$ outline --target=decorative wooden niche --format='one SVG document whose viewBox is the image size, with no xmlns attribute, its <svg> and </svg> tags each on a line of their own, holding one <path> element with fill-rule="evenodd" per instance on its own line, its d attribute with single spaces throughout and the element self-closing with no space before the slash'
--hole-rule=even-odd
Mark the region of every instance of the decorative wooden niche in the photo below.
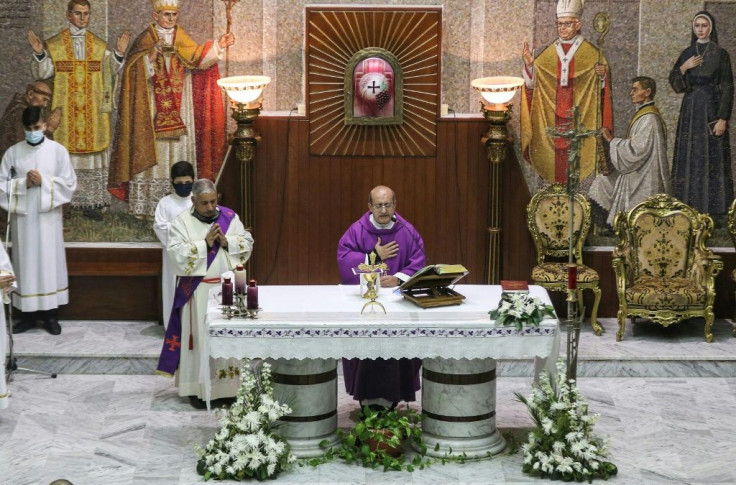
<svg viewBox="0 0 736 485">
<path fill-rule="evenodd" d="M 436 155 L 437 121 L 439 117 L 441 41 L 441 7 L 372 7 L 316 6 L 306 7 L 307 105 L 310 128 L 310 154 L 315 155 L 346 156 L 432 156 Z M 386 83 L 381 92 L 388 92 L 380 99 L 373 95 L 382 83 Z M 366 82 L 361 83 L 362 77 L 367 75 Z"/>
</svg>

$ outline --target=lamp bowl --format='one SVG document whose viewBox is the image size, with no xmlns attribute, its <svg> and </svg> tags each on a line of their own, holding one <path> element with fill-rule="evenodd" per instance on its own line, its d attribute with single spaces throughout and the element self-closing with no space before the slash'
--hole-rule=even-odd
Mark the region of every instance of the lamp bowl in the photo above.
<svg viewBox="0 0 736 485">
<path fill-rule="evenodd" d="M 238 103 L 249 104 L 259 99 L 263 90 L 270 83 L 270 77 L 259 75 L 247 75 L 245 76 L 234 76 L 218 79 L 217 83 L 227 94 L 230 99 Z"/>
<path fill-rule="evenodd" d="M 495 76 L 476 79 L 471 82 L 472 89 L 479 91 L 485 102 L 487 109 L 502 110 L 506 110 L 505 103 L 510 101 L 524 82 L 522 78 L 507 76 Z"/>
</svg>

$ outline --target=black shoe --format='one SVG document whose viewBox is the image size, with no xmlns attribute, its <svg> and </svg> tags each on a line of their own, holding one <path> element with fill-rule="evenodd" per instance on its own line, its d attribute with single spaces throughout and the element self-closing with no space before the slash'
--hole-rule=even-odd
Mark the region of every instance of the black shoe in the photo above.
<svg viewBox="0 0 736 485">
<path fill-rule="evenodd" d="M 236 397 L 229 397 L 225 398 L 220 398 L 213 401 L 211 401 L 211 407 L 216 408 L 228 408 L 232 406 L 236 401 Z"/>
<path fill-rule="evenodd" d="M 46 331 L 52 335 L 59 335 L 61 332 L 61 327 L 56 318 L 54 317 L 48 317 L 44 322 L 44 327 Z"/>
<path fill-rule="evenodd" d="M 35 318 L 29 318 L 24 314 L 20 322 L 13 327 L 13 334 L 19 334 L 27 331 L 36 328 L 36 323 Z"/>
<path fill-rule="evenodd" d="M 189 396 L 189 401 L 191 406 L 196 409 L 206 409 L 206 402 L 196 396 Z"/>
</svg>

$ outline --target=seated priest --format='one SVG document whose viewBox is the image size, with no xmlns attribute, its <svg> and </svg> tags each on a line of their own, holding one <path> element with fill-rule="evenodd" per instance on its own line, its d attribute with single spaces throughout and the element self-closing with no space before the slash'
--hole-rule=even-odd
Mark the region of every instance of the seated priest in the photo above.
<svg viewBox="0 0 736 485">
<path fill-rule="evenodd" d="M 382 277 L 380 283 L 381 287 L 394 287 L 406 280 L 425 265 L 425 254 L 422 238 L 413 226 L 396 212 L 396 198 L 393 190 L 385 186 L 377 186 L 369 193 L 368 212 L 351 225 L 339 241 L 337 252 L 337 260 L 342 284 L 359 284 L 359 277 L 351 270 L 364 263 L 385 263 L 388 267 L 388 274 Z M 377 359 L 373 360 L 343 359 L 343 366 L 346 391 L 364 406 L 395 407 L 399 400 L 414 401 L 416 391 L 420 388 L 418 375 L 422 359 L 401 359 Z"/>
<path fill-rule="evenodd" d="M 189 396 L 191 405 L 196 408 L 204 408 L 205 389 L 200 379 L 200 358 L 205 350 L 206 336 L 205 321 L 209 291 L 215 285 L 220 285 L 220 275 L 240 264 L 245 264 L 252 252 L 253 239 L 233 210 L 217 205 L 217 193 L 214 183 L 206 178 L 194 181 L 192 188 L 192 208 L 184 211 L 175 218 L 169 229 L 167 251 L 172 271 L 178 278 L 172 307 L 157 372 L 164 375 L 174 375 L 179 396 Z M 240 384 L 239 369 L 240 359 L 215 359 L 211 366 L 211 399 L 229 398 L 235 396 Z"/>
</svg>

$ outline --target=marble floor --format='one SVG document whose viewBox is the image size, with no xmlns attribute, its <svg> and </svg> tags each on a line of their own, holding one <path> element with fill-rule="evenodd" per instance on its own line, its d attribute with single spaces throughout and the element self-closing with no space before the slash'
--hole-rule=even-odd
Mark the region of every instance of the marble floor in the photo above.
<svg viewBox="0 0 736 485">
<path fill-rule="evenodd" d="M 0 484 L 16 485 L 45 484 L 63 477 L 75 484 L 189 484 L 202 482 L 195 470 L 196 456 L 192 445 L 210 440 L 217 428 L 216 415 L 192 409 L 186 400 L 179 398 L 170 379 L 150 375 L 147 361 L 159 350 L 161 330 L 155 324 L 143 322 L 62 322 L 64 332 L 55 338 L 38 329 L 15 337 L 15 352 L 21 367 L 45 362 L 60 374 L 56 379 L 18 372 L 9 386 L 12 395 L 9 409 L 0 410 Z M 736 442 L 736 421 L 732 417 L 736 404 L 736 338 L 731 336 L 732 323 L 719 319 L 714 326 L 714 343 L 704 343 L 702 320 L 664 329 L 645 323 L 628 328 L 623 342 L 615 343 L 615 320 L 601 319 L 606 332 L 598 338 L 586 327 L 580 342 L 581 376 L 578 384 L 592 411 L 601 415 L 595 431 L 610 438 L 610 454 L 620 473 L 608 482 L 618 484 L 680 483 L 685 484 L 736 484 L 736 471 L 730 462 Z M 278 477 L 278 484 L 506 484 L 545 483 L 521 473 L 521 455 L 504 453 L 489 460 L 435 466 L 415 473 L 373 471 L 335 461 L 315 468 L 299 467 Z M 524 362 L 500 362 L 496 422 L 503 433 L 518 436 L 532 424 L 525 407 L 514 398 L 514 392 L 529 393 L 530 382 Z M 352 426 L 357 405 L 342 392 L 339 398 L 339 427 Z"/>
</svg>

